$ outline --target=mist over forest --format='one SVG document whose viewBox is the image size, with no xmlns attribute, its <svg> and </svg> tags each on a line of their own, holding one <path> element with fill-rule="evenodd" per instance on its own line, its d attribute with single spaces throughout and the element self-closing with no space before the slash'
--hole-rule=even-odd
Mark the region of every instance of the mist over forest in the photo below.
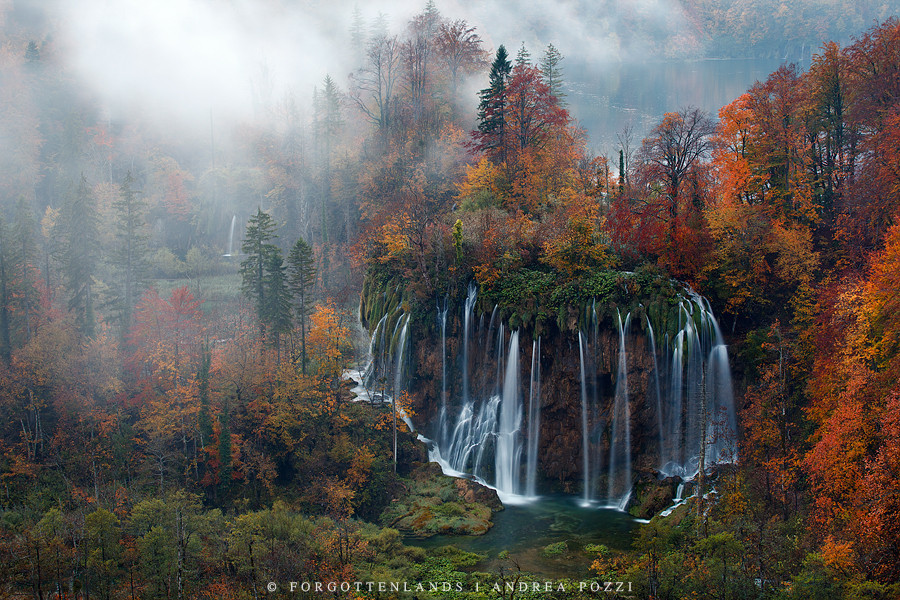
<svg viewBox="0 0 900 600">
<path fill-rule="evenodd" d="M 604 582 L 630 581 L 623 598 L 887 598 L 899 595 L 900 363 L 897 294 L 900 289 L 900 3 L 896 0 L 739 0 L 324 2 L 316 0 L 0 0 L 0 596 L 16 598 L 254 598 L 305 581 L 297 597 L 317 597 L 316 583 L 336 597 L 410 597 L 377 582 L 440 582 L 449 589 L 412 589 L 423 598 L 585 598 Z M 559 583 L 549 594 L 528 587 L 546 579 Z"/>
</svg>

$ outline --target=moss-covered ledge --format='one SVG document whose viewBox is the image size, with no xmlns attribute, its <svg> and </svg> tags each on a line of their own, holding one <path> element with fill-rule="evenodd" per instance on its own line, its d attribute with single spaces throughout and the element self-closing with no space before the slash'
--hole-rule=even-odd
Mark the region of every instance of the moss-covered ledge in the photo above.
<svg viewBox="0 0 900 600">
<path fill-rule="evenodd" d="M 422 537 L 428 537 L 438 534 L 483 535 L 493 526 L 492 513 L 504 509 L 495 491 L 468 479 L 458 479 L 445 476 L 437 464 L 429 463 L 416 468 L 404 483 L 407 487 L 407 492 L 403 497 L 392 502 L 381 515 L 380 520 L 384 525 Z"/>
<path fill-rule="evenodd" d="M 586 331 L 594 321 L 616 329 L 618 316 L 631 314 L 632 331 L 647 332 L 648 321 L 653 328 L 656 340 L 661 343 L 667 333 L 673 337 L 683 325 L 686 313 L 698 322 L 702 312 L 699 299 L 683 284 L 670 278 L 664 271 L 652 265 L 645 265 L 632 272 L 612 270 L 595 270 L 574 280 L 544 265 L 533 268 L 522 268 L 512 271 L 487 287 L 479 288 L 476 311 L 491 314 L 496 306 L 498 319 L 513 329 L 525 328 L 535 336 L 554 330 L 564 332 Z M 435 311 L 448 299 L 456 311 L 464 302 L 467 287 L 460 282 L 454 289 L 436 292 L 435 296 L 423 299 L 415 296 L 408 281 L 388 264 L 377 264 L 367 271 L 360 300 L 360 319 L 371 334 L 386 314 L 386 331 L 394 332 L 397 321 L 405 314 L 410 314 L 411 322 L 429 329 L 435 328 Z"/>
</svg>

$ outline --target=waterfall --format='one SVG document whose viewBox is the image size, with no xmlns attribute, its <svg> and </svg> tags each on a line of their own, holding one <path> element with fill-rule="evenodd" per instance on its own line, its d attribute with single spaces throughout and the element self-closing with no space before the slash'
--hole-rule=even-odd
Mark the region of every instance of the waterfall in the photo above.
<svg viewBox="0 0 900 600">
<path fill-rule="evenodd" d="M 592 302 L 583 308 L 577 332 L 580 398 L 568 400 L 572 414 L 552 417 L 566 419 L 577 437 L 577 419 L 581 420 L 581 464 L 583 489 L 578 500 L 584 505 L 624 509 L 631 493 L 634 464 L 647 465 L 646 457 L 658 452 L 660 474 L 690 478 L 698 471 L 701 449 L 705 447 L 708 465 L 734 461 L 735 411 L 727 346 L 707 300 L 685 288 L 669 313 L 640 312 L 647 341 L 631 330 L 632 313 Z M 511 329 L 500 306 L 477 310 L 478 287 L 470 284 L 462 307 L 450 310 L 453 303 L 449 297 L 436 304 L 434 336 L 440 335 L 440 372 L 434 348 L 432 400 L 426 413 L 435 415 L 428 428 L 435 440 L 427 440 L 429 456 L 449 475 L 473 478 L 497 490 L 504 503 L 535 501 L 539 496 L 538 465 L 546 465 L 541 455 L 541 429 L 551 426 L 542 403 L 559 412 L 566 402 L 543 393 L 550 381 L 557 387 L 559 374 L 544 372 L 574 359 L 574 336 L 568 336 L 569 351 L 558 345 L 542 354 L 541 337 L 533 337 L 530 361 L 522 363 L 520 343 L 528 331 Z M 412 338 L 411 316 L 397 303 L 374 325 L 369 351 L 371 361 L 365 375 L 372 402 L 393 402 L 407 388 L 413 371 L 410 361 Z M 632 426 L 648 428 L 642 460 L 632 450 Z M 578 461 L 578 440 L 568 441 L 569 460 Z M 642 364 L 640 380 L 628 371 Z M 639 406 L 641 418 L 632 423 L 632 411 Z M 562 449 L 547 437 L 542 445 Z M 447 337 L 458 331 L 457 343 Z M 386 295 L 381 305 L 394 304 Z"/>
<path fill-rule="evenodd" d="M 504 381 L 503 375 L 504 371 L 504 355 L 503 350 L 505 338 L 505 333 L 503 324 L 501 323 L 498 328 L 496 348 L 497 365 L 495 379 L 494 394 L 499 396 L 502 392 Z"/>
<path fill-rule="evenodd" d="M 405 370 L 406 364 L 406 348 L 409 335 L 409 326 L 410 314 L 406 313 L 398 322 L 398 327 L 402 320 L 403 326 L 400 332 L 399 339 L 397 345 L 397 356 L 394 374 L 393 394 L 392 398 L 394 410 L 400 415 L 411 431 L 415 431 L 415 428 L 404 410 L 402 406 L 398 409 L 395 404 L 405 390 L 406 386 Z M 394 451 L 396 456 L 396 439 Z"/>
<path fill-rule="evenodd" d="M 625 336 L 630 324 L 630 314 L 626 316 L 624 325 L 620 314 L 618 314 L 619 346 L 617 375 L 612 420 L 612 431 L 610 441 L 610 456 L 607 487 L 607 504 L 621 509 L 630 493 L 632 483 L 631 462 L 631 437 L 630 414 Z"/>
<path fill-rule="evenodd" d="M 438 425 L 439 437 L 442 439 L 446 437 L 447 429 L 447 372 L 446 349 L 446 321 L 448 309 L 448 298 L 445 296 L 443 308 L 438 310 L 438 321 L 440 326 L 441 332 L 441 392 L 439 420 Z"/>
<path fill-rule="evenodd" d="M 492 446 L 495 439 L 498 413 L 498 408 L 501 399 L 500 396 L 495 395 L 490 397 L 488 401 L 483 403 L 479 412 L 475 430 L 476 435 L 470 440 L 468 445 L 472 448 L 476 448 L 477 452 L 472 473 L 483 482 L 487 479 L 482 471 L 482 467 L 485 450 Z M 465 463 L 461 466 L 465 467 Z"/>
<path fill-rule="evenodd" d="M 233 253 L 233 243 L 234 233 L 236 222 L 236 215 L 233 215 L 231 222 L 227 253 L 223 256 L 227 257 L 231 257 Z"/>
<path fill-rule="evenodd" d="M 471 475 L 480 482 L 496 489 L 504 503 L 520 503 L 528 500 L 522 493 L 522 456 L 524 448 L 522 433 L 524 406 L 520 390 L 519 331 L 514 331 L 510 337 L 508 350 L 504 355 L 502 347 L 498 349 L 498 363 L 503 365 L 500 375 L 501 379 L 495 386 L 496 393 L 480 398 L 475 392 L 463 403 L 452 427 L 447 427 L 447 434 L 438 431 L 438 439 L 430 442 L 429 458 L 440 464 L 445 474 L 459 476 Z M 497 341 L 501 345 L 505 337 L 503 326 L 498 328 Z M 536 462 L 536 449 L 532 461 Z"/>
<path fill-rule="evenodd" d="M 601 441 L 602 429 L 600 415 L 600 398 L 601 387 L 599 375 L 600 347 L 600 322 L 596 308 L 596 300 L 592 300 L 590 317 L 592 324 L 592 334 L 590 342 L 585 341 L 586 350 L 593 348 L 593 352 L 587 351 L 586 358 L 590 375 L 589 386 L 591 393 L 588 399 L 589 404 L 587 417 L 589 425 L 593 424 L 589 429 L 589 442 L 599 446 Z M 598 452 L 591 461 L 590 470 L 591 491 L 592 495 L 596 493 L 596 482 L 600 480 L 602 472 L 602 455 Z"/>
<path fill-rule="evenodd" d="M 712 347 L 709 353 L 706 390 L 709 397 L 710 410 L 709 431 L 707 437 L 709 448 L 707 460 L 716 463 L 735 463 L 737 459 L 735 434 L 737 430 L 731 376 L 728 353 L 719 325 L 713 317 L 707 300 L 705 308 L 709 317 L 708 320 L 713 333 Z"/>
<path fill-rule="evenodd" d="M 660 466 L 661 468 L 665 463 L 663 462 L 665 445 L 664 432 L 664 416 L 662 412 L 662 404 L 659 380 L 659 369 L 657 360 L 655 339 L 652 326 L 649 317 L 645 316 L 649 337 L 649 349 L 653 363 L 653 378 L 654 386 L 652 391 L 655 392 L 655 402 L 657 419 Z"/>
<path fill-rule="evenodd" d="M 462 351 L 462 399 L 463 405 L 467 404 L 469 400 L 469 362 L 468 358 L 469 342 L 469 337 L 474 307 L 477 296 L 477 288 L 474 283 L 469 285 L 467 298 L 465 303 L 463 319 L 463 325 L 464 333 Z"/>
<path fill-rule="evenodd" d="M 407 312 L 398 322 L 398 328 L 402 321 L 402 325 L 397 343 L 396 362 L 394 370 L 393 387 L 393 394 L 396 399 L 404 390 L 406 382 L 404 377 L 405 373 L 405 351 L 409 333 L 409 320 L 410 316 Z"/>
<path fill-rule="evenodd" d="M 733 462 L 737 459 L 734 442 L 736 420 L 727 348 L 717 322 L 706 299 L 688 290 L 689 298 L 681 300 L 678 308 L 679 322 L 672 346 L 666 393 L 660 413 L 664 415 L 665 438 L 660 455 L 661 473 L 666 476 L 676 475 L 689 480 L 698 472 L 701 445 L 706 445 L 707 465 L 719 463 Z"/>
<path fill-rule="evenodd" d="M 669 381 L 668 412 L 667 416 L 668 424 L 667 446 L 664 453 L 662 472 L 667 475 L 678 475 L 683 474 L 681 465 L 684 459 L 682 451 L 682 386 L 684 341 L 685 333 L 682 328 L 675 336 L 673 346 Z M 681 310 L 679 310 L 679 320 L 681 321 Z"/>
<path fill-rule="evenodd" d="M 685 340 L 687 344 L 686 363 L 686 375 L 683 379 L 685 384 L 685 394 L 684 398 L 686 423 L 684 434 L 684 443 L 685 461 L 682 467 L 689 473 L 695 473 L 699 467 L 700 446 L 705 432 L 702 422 L 704 401 L 703 384 L 704 371 L 703 366 L 704 360 L 699 332 L 697 326 L 694 304 L 689 302 L 686 306 Z"/>
<path fill-rule="evenodd" d="M 500 411 L 495 453 L 495 484 L 498 492 L 515 495 L 520 493 L 520 470 L 522 446 L 519 439 L 522 422 L 522 403 L 519 391 L 519 334 L 518 330 L 511 334 L 499 410 Z"/>
<path fill-rule="evenodd" d="M 584 336 L 579 328 L 578 334 L 579 346 L 581 397 L 582 442 L 583 484 L 583 505 L 588 505 L 592 499 L 592 492 L 590 464 L 589 441 L 588 437 L 589 433 L 586 380 L 585 369 L 585 361 Z"/>
<path fill-rule="evenodd" d="M 538 339 L 533 341 L 529 393 L 528 431 L 527 446 L 526 496 L 531 497 L 536 497 L 536 486 L 537 454 L 539 446 L 540 428 L 540 409 L 541 401 L 540 378 L 540 336 Z"/>
<path fill-rule="evenodd" d="M 351 372 L 353 379 L 360 383 L 351 390 L 359 399 L 374 403 L 379 398 L 373 394 L 373 385 L 377 378 L 377 372 L 380 366 L 379 356 L 375 353 L 381 352 L 381 348 L 377 343 L 380 337 L 380 333 L 384 327 L 388 316 L 386 313 L 378 322 L 373 332 L 369 343 L 366 366 L 362 372 L 355 371 Z"/>
</svg>

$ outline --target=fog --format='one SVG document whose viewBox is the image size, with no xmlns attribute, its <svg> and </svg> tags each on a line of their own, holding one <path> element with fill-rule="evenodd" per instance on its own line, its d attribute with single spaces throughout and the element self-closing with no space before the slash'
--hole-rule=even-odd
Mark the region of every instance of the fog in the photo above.
<svg viewBox="0 0 900 600">
<path fill-rule="evenodd" d="M 251 0 L 156 0 L 150 3 L 136 0 L 59 0 L 49 3 L 33 0 L 49 17 L 66 61 L 98 95 L 114 118 L 139 113 L 162 123 L 176 123 L 180 128 L 208 122 L 210 111 L 219 119 L 248 119 L 263 105 L 291 92 L 307 99 L 328 73 L 342 86 L 348 74 L 357 68 L 349 34 L 357 5 L 368 31 L 381 13 L 387 17 L 390 33 L 401 33 L 408 19 L 423 9 L 425 3 L 389 1 L 359 6 L 350 1 L 293 3 Z M 599 62 L 622 59 L 625 54 L 616 33 L 615 13 L 588 13 L 590 3 L 550 1 L 504 3 L 455 1 L 437 2 L 439 12 L 452 19 L 464 18 L 477 27 L 489 50 L 505 43 L 512 53 L 524 42 L 536 59 L 549 42 L 557 46 L 564 55 Z M 629 10 L 646 20 L 648 30 L 664 28 L 671 32 L 685 23 L 680 10 L 657 0 L 642 0 L 631 5 Z"/>
</svg>

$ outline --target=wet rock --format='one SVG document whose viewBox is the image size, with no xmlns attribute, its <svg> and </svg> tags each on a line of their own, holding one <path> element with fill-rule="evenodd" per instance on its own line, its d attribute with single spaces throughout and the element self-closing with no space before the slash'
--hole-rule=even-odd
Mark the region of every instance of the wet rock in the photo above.
<svg viewBox="0 0 900 600">
<path fill-rule="evenodd" d="M 626 509 L 632 516 L 642 519 L 649 519 L 663 510 L 672 505 L 673 499 L 676 493 L 677 487 L 681 480 L 677 477 L 669 477 L 661 480 L 650 474 L 643 474 L 635 483 L 630 500 Z"/>
</svg>

